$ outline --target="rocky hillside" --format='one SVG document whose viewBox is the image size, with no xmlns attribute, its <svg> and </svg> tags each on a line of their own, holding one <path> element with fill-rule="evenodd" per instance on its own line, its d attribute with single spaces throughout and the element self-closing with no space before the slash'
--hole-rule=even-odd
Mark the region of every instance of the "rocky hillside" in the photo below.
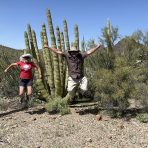
<svg viewBox="0 0 148 148">
<path fill-rule="evenodd" d="M 10 71 L 8 76 L 8 73 L 7 76 L 4 72 L 4 69 L 10 64 L 15 62 L 19 60 L 20 55 L 23 53 L 22 50 L 15 49 L 1 45 L 0 46 L 0 96 L 2 96 L 6 90 L 7 94 L 9 94 L 10 90 L 8 93 L 7 91 L 12 89 L 9 89 L 13 87 L 12 91 L 16 91 L 14 90 L 15 86 L 13 82 L 12 80 L 11 82 L 11 77 L 9 77 L 12 73 L 13 75 L 13 71 Z M 8 84 L 10 85 L 7 85 Z M 8 86 L 10 87 L 7 87 Z"/>
<path fill-rule="evenodd" d="M 144 46 L 138 43 L 133 39 L 131 38 L 126 37 L 122 39 L 114 46 L 114 50 L 115 52 L 121 54 L 119 53 L 123 54 L 122 53 L 130 48 L 134 49 L 138 47 L 140 47 Z"/>
<path fill-rule="evenodd" d="M 17 58 L 21 55 L 19 54 L 22 54 L 22 50 L 15 49 L 1 45 L 0 46 L 0 61 L 7 62 L 9 60 L 10 62 L 14 62 L 15 61 L 19 59 Z M 6 59 L 7 61 L 5 61 Z"/>
</svg>

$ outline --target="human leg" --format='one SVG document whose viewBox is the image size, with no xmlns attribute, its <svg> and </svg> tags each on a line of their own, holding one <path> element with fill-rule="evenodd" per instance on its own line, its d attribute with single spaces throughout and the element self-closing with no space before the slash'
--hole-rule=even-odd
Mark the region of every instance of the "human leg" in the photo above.
<svg viewBox="0 0 148 148">
<path fill-rule="evenodd" d="M 80 90 L 79 93 L 79 97 L 81 100 L 84 96 L 85 99 L 87 93 L 88 87 L 87 88 L 88 84 L 88 81 L 86 77 L 83 77 L 80 82 L 80 87 L 79 85 Z"/>
<path fill-rule="evenodd" d="M 27 90 L 27 95 L 30 96 L 32 95 L 32 90 L 33 80 L 32 79 L 28 79 L 26 82 Z"/>
<path fill-rule="evenodd" d="M 24 94 L 24 87 L 23 86 L 19 86 L 19 95 L 21 98 Z"/>
<path fill-rule="evenodd" d="M 20 86 L 19 89 L 20 102 L 22 104 L 23 103 L 24 93 L 24 87 L 22 86 Z"/>
<path fill-rule="evenodd" d="M 26 98 L 25 103 L 26 101 L 26 104 L 27 106 L 30 99 L 29 98 L 32 94 L 32 90 L 33 80 L 31 79 L 27 79 L 29 80 L 26 80 L 27 91 Z"/>
<path fill-rule="evenodd" d="M 88 81 L 86 77 L 83 77 L 80 82 L 80 86 L 79 86 L 81 91 L 84 92 L 88 90 L 87 85 L 88 85 Z"/>
<path fill-rule="evenodd" d="M 70 76 L 68 79 L 68 86 L 67 90 L 70 96 L 70 100 L 71 102 L 74 98 L 76 94 L 76 91 L 78 87 L 78 82 L 74 81 Z"/>
<path fill-rule="evenodd" d="M 23 80 L 24 79 L 20 79 L 19 84 L 19 91 L 20 101 L 21 105 L 23 102 L 25 89 L 25 84 Z"/>
<path fill-rule="evenodd" d="M 27 86 L 27 95 L 30 96 L 32 95 L 32 86 Z"/>
</svg>

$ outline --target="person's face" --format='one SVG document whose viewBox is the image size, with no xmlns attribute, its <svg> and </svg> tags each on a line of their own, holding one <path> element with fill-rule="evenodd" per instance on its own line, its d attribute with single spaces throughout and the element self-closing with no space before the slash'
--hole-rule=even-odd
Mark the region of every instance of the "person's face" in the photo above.
<svg viewBox="0 0 148 148">
<path fill-rule="evenodd" d="M 79 51 L 70 51 L 68 52 L 72 55 L 75 55 L 79 53 Z"/>
<path fill-rule="evenodd" d="M 29 62 L 31 61 L 31 58 L 29 57 L 24 57 L 24 59 L 23 57 L 24 61 Z"/>
</svg>

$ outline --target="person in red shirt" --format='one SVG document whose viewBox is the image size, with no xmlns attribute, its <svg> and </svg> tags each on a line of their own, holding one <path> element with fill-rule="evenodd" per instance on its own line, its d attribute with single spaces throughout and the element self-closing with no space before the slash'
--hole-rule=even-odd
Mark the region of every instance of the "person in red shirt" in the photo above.
<svg viewBox="0 0 148 148">
<path fill-rule="evenodd" d="M 33 62 L 32 61 L 32 55 L 30 54 L 25 54 L 20 57 L 20 61 L 19 61 L 15 63 L 13 63 L 6 68 L 4 72 L 8 72 L 8 71 L 11 67 L 18 66 L 19 66 L 20 70 L 20 72 L 19 79 L 20 77 L 19 86 L 19 95 L 21 98 L 21 103 L 23 103 L 23 99 L 25 88 L 26 86 L 27 88 L 27 94 L 28 96 L 32 95 L 32 89 L 33 81 L 32 70 L 33 68 L 37 68 L 39 72 L 41 78 L 41 71 L 38 65 L 37 65 Z"/>
</svg>

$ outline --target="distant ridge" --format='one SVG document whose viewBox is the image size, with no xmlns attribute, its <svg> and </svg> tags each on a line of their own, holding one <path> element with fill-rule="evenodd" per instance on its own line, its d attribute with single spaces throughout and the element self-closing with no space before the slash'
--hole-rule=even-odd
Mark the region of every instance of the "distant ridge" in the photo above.
<svg viewBox="0 0 148 148">
<path fill-rule="evenodd" d="M 16 49 L 2 45 L 0 45 L 0 61 L 6 62 L 4 61 L 9 60 L 10 62 L 14 62 L 18 61 L 21 54 L 23 54 L 23 50 L 17 49 Z"/>
<path fill-rule="evenodd" d="M 3 45 L 0 44 L 0 50 L 6 49 L 11 50 L 20 50 L 22 49 L 17 49 L 13 48 Z"/>
</svg>

